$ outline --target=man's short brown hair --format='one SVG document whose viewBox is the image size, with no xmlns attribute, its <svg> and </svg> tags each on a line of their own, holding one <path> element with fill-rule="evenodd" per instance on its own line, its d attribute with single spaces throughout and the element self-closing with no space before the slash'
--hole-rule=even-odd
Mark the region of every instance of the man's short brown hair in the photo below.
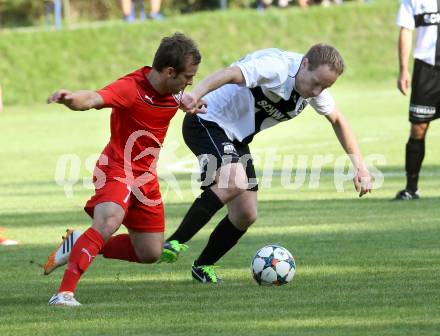
<svg viewBox="0 0 440 336">
<path fill-rule="evenodd" d="M 343 74 L 344 68 L 344 62 L 342 57 L 337 49 L 329 45 L 324 44 L 320 43 L 315 45 L 311 47 L 304 57 L 308 59 L 309 63 L 309 70 L 313 70 L 322 65 L 327 65 L 333 71 L 339 75 Z"/>
<path fill-rule="evenodd" d="M 195 66 L 201 62 L 201 55 L 194 41 L 183 34 L 178 32 L 177 31 L 174 35 L 163 38 L 155 54 L 152 66 L 155 70 L 160 71 L 168 67 L 174 68 L 177 74 L 185 70 L 186 63 L 190 59 Z"/>
</svg>

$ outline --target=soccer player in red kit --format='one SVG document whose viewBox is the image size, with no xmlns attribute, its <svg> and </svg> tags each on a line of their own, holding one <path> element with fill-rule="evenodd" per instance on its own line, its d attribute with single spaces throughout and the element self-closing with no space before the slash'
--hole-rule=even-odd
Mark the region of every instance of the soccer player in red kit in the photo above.
<svg viewBox="0 0 440 336">
<path fill-rule="evenodd" d="M 96 256 L 101 253 L 105 258 L 117 259 L 143 263 L 152 263 L 157 261 L 162 253 L 164 225 L 164 211 L 160 193 L 156 169 L 156 162 L 171 119 L 178 110 L 183 91 L 187 85 L 191 85 L 201 60 L 201 56 L 194 42 L 180 33 L 176 33 L 172 36 L 163 38 L 154 58 L 152 67 L 145 66 L 121 78 L 98 91 L 83 90 L 75 92 L 64 90 L 55 91 L 48 99 L 48 103 L 56 103 L 63 104 L 73 110 L 84 110 L 112 107 L 110 141 L 103 151 L 96 165 L 94 173 L 95 195 L 85 204 L 85 210 L 93 220 L 92 226 L 81 235 L 79 231 L 69 230 L 60 245 L 53 251 L 44 267 L 44 274 L 50 274 L 55 268 L 68 263 L 58 292 L 49 300 L 49 305 L 68 306 L 77 306 L 81 304 L 73 296 L 81 276 Z M 122 224 L 128 228 L 128 234 L 113 235 Z"/>
</svg>

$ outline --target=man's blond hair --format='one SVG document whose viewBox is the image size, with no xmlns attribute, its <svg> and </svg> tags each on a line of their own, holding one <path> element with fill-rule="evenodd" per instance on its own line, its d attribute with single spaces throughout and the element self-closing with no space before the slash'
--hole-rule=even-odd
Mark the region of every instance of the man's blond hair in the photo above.
<svg viewBox="0 0 440 336">
<path fill-rule="evenodd" d="M 339 75 L 343 73 L 345 65 L 342 57 L 337 49 L 332 46 L 320 43 L 311 47 L 304 57 L 308 59 L 309 63 L 309 70 L 314 70 L 321 65 L 327 65 L 333 71 Z"/>
</svg>

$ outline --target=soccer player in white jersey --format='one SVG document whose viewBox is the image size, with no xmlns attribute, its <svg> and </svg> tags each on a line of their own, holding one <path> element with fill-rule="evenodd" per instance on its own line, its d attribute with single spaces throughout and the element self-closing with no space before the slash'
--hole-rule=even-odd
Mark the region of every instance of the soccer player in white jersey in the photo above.
<svg viewBox="0 0 440 336">
<path fill-rule="evenodd" d="M 418 187 L 418 179 L 425 153 L 425 139 L 430 122 L 440 117 L 440 7 L 440 0 L 402 0 L 397 17 L 397 23 L 400 27 L 399 42 L 398 46 L 400 70 L 397 85 L 402 94 L 407 95 L 411 83 L 411 94 L 409 110 L 410 134 L 406 147 L 405 167 L 407 180 L 406 188 L 398 192 L 395 199 L 400 200 L 413 200 L 419 198 Z M 415 29 L 416 35 L 414 51 L 414 66 L 411 82 L 409 70 L 409 62 L 412 45 L 412 33 Z"/>
<path fill-rule="evenodd" d="M 186 143 L 199 160 L 202 172 L 202 193 L 191 206 L 178 229 L 167 239 L 160 259 L 164 262 L 174 262 L 185 245 L 211 218 L 220 209 L 226 204 L 229 211 L 213 231 L 205 248 L 192 266 L 192 275 L 197 281 L 215 283 L 220 281 L 212 266 L 236 244 L 257 217 L 257 186 L 254 167 L 248 146 L 254 135 L 267 128 L 296 117 L 310 103 L 314 109 L 328 119 L 346 153 L 349 154 L 356 171 L 354 181 L 356 189 L 361 196 L 371 191 L 372 185 L 371 177 L 365 165 L 354 136 L 348 123 L 337 107 L 327 88 L 333 84 L 344 69 L 343 59 L 335 48 L 327 45 L 319 44 L 314 46 L 304 55 L 284 51 L 277 49 L 264 49 L 250 54 L 226 68 L 218 71 L 207 77 L 190 93 L 183 96 L 182 101 L 186 114 L 183 125 L 183 135 Z M 194 114 L 201 109 L 206 109 L 204 114 Z"/>
</svg>

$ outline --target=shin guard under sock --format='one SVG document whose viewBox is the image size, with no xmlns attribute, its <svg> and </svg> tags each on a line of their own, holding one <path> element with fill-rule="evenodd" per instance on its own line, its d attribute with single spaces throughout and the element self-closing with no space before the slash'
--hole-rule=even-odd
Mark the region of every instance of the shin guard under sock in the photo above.
<svg viewBox="0 0 440 336">
<path fill-rule="evenodd" d="M 242 231 L 236 228 L 229 219 L 227 215 L 226 217 L 221 220 L 210 236 L 209 241 L 197 260 L 194 263 L 195 266 L 208 265 L 212 265 L 216 262 L 222 257 L 234 246 L 235 246 L 239 239 L 245 234 L 246 230 Z"/>
<path fill-rule="evenodd" d="M 185 216 L 177 230 L 167 239 L 167 241 L 174 240 L 184 243 L 190 240 L 199 230 L 205 226 L 218 210 L 222 208 L 224 204 L 212 190 L 208 188 L 195 200 Z"/>
<path fill-rule="evenodd" d="M 89 228 L 77 240 L 71 252 L 67 266 L 58 292 L 68 291 L 73 292 L 75 291 L 81 276 L 87 269 L 104 244 L 104 240 L 100 233 L 93 228 Z"/>
<path fill-rule="evenodd" d="M 425 153 L 425 139 L 415 139 L 409 138 L 409 139 L 406 145 L 405 170 L 406 170 L 407 183 L 406 190 L 417 191 L 418 187 L 419 172 L 421 168 Z"/>
</svg>

